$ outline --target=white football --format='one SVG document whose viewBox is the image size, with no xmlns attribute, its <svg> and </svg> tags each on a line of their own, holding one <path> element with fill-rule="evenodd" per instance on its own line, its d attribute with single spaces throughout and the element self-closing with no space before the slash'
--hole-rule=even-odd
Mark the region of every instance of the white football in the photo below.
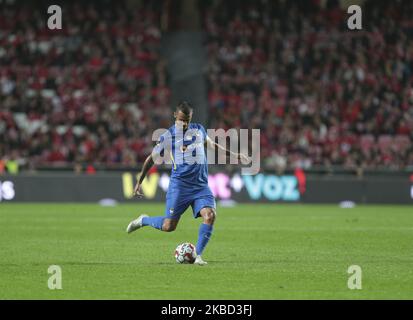
<svg viewBox="0 0 413 320">
<path fill-rule="evenodd" d="M 189 243 L 183 243 L 179 245 L 178 245 L 175 251 L 175 258 L 177 263 L 184 264 L 182 263 L 190 264 L 194 263 L 196 256 L 197 256 L 195 247 L 193 244 Z"/>
</svg>

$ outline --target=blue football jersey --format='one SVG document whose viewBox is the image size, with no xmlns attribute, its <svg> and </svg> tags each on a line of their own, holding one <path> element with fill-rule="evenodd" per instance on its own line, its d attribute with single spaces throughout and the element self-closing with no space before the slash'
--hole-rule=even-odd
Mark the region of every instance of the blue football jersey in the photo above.
<svg viewBox="0 0 413 320">
<path fill-rule="evenodd" d="M 184 187 L 190 190 L 201 188 L 208 186 L 208 164 L 204 145 L 207 138 L 207 134 L 205 129 L 202 125 L 195 123 L 190 123 L 185 131 L 175 125 L 169 128 L 160 138 L 154 149 L 154 154 L 163 155 L 164 157 L 169 156 L 172 161 L 171 178 L 169 188 L 173 187 Z"/>
</svg>

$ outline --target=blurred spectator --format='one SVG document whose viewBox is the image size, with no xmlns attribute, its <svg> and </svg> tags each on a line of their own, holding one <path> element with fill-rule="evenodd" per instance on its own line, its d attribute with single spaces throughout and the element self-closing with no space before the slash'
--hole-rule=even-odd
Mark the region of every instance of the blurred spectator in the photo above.
<svg viewBox="0 0 413 320">
<path fill-rule="evenodd" d="M 18 174 L 19 170 L 19 165 L 17 160 L 12 158 L 12 159 L 7 160 L 5 164 L 6 169 L 9 174 L 14 175 Z"/>
<path fill-rule="evenodd" d="M 81 174 L 83 170 L 82 165 L 79 163 L 75 163 L 74 166 L 74 170 L 75 174 Z"/>
<path fill-rule="evenodd" d="M 5 160 L 1 159 L 0 160 L 0 175 L 5 173 L 6 164 Z"/>
<path fill-rule="evenodd" d="M 87 166 L 85 171 L 87 173 L 85 174 L 92 175 L 96 174 L 96 170 L 92 164 L 90 164 L 88 165 Z"/>
<path fill-rule="evenodd" d="M 405 0 L 396 2 L 371 0 L 366 2 L 363 11 L 363 31 L 349 31 L 346 24 L 347 13 L 338 7 L 338 1 L 330 1 L 324 9 L 318 1 L 291 1 L 263 0 L 249 1 L 217 0 L 204 7 L 204 25 L 207 32 L 209 95 L 212 127 L 235 128 L 261 128 L 261 157 L 266 165 L 279 171 L 285 168 L 308 168 L 316 166 L 341 166 L 352 169 L 359 167 L 373 169 L 378 167 L 400 169 L 413 164 L 413 2 Z M 371 143 L 363 143 L 371 135 Z"/>
<path fill-rule="evenodd" d="M 166 84 L 165 62 L 160 58 L 159 10 L 154 9 L 155 2 L 145 3 L 140 7 L 127 7 L 127 1 L 72 1 L 63 3 L 64 21 L 62 30 L 48 30 L 46 24 L 47 18 L 35 1 L 21 1 L 13 5 L 3 4 L 0 8 L 0 107 L 0 155 L 16 154 L 16 160 L 34 167 L 45 165 L 64 165 L 77 162 L 100 164 L 111 166 L 122 165 L 134 165 L 142 160 L 152 145 L 150 133 L 156 128 L 163 127 L 170 123 L 171 114 L 169 105 L 170 91 Z"/>
</svg>

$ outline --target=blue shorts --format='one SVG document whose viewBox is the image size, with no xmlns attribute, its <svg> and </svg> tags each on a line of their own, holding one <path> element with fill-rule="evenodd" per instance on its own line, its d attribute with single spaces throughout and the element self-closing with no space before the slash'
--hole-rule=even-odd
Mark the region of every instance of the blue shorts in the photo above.
<svg viewBox="0 0 413 320">
<path fill-rule="evenodd" d="M 195 191 L 191 190 L 186 191 L 181 188 L 177 188 L 173 186 L 170 186 L 166 197 L 166 203 L 165 214 L 166 218 L 179 219 L 182 214 L 186 211 L 189 206 L 193 207 L 192 208 L 194 218 L 200 217 L 200 210 L 206 207 L 216 208 L 215 199 L 209 187 L 206 187 Z"/>
</svg>

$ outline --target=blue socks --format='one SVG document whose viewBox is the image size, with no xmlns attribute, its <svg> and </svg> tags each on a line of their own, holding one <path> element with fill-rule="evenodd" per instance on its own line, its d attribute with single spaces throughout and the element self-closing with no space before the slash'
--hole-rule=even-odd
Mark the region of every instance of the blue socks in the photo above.
<svg viewBox="0 0 413 320">
<path fill-rule="evenodd" d="M 165 217 L 144 217 L 142 220 L 142 225 L 145 226 L 150 226 L 159 230 L 162 230 L 162 228 Z"/>
<path fill-rule="evenodd" d="M 198 241 L 196 247 L 196 251 L 198 255 L 201 255 L 205 248 L 212 234 L 213 228 L 213 226 L 211 225 L 206 224 L 202 223 L 200 226 L 199 230 L 199 234 Z"/>
</svg>

